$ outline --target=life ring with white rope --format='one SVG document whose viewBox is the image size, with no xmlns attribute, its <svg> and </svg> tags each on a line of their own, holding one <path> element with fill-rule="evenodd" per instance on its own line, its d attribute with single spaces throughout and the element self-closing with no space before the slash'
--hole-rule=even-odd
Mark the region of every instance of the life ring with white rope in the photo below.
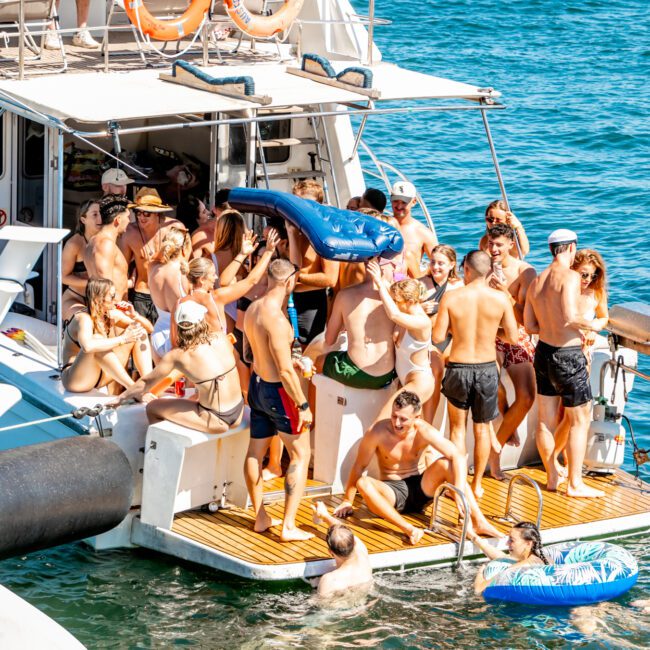
<svg viewBox="0 0 650 650">
<path fill-rule="evenodd" d="M 228 15 L 233 22 L 242 32 L 255 37 L 270 37 L 289 28 L 301 11 L 304 0 L 285 0 L 282 6 L 276 13 L 266 16 L 251 13 L 245 6 L 244 0 L 223 0 Z"/>
<path fill-rule="evenodd" d="M 192 0 L 187 10 L 178 18 L 174 20 L 161 20 L 154 17 L 146 7 L 143 0 L 125 0 L 124 9 L 131 23 L 140 30 L 143 34 L 160 41 L 175 41 L 195 32 L 199 28 L 211 6 L 213 0 Z"/>
</svg>

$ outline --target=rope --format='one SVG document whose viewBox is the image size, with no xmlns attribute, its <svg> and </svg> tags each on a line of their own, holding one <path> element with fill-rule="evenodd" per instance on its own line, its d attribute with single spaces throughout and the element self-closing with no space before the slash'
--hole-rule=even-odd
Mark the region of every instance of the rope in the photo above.
<svg viewBox="0 0 650 650">
<path fill-rule="evenodd" d="M 93 407 L 81 407 L 74 410 L 69 413 L 18 424 L 0 428 L 0 432 L 2 432 L 19 429 L 65 419 L 71 417 L 78 420 L 87 417 L 92 417 L 99 421 L 99 415 L 104 409 L 104 405 L 98 404 Z"/>
</svg>

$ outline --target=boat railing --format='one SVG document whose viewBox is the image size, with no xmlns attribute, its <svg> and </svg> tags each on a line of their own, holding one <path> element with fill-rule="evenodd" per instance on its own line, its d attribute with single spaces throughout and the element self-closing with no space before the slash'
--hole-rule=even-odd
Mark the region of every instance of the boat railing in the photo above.
<svg viewBox="0 0 650 650">
<path fill-rule="evenodd" d="M 509 481 L 504 516 L 499 518 L 499 520 L 510 524 L 514 524 L 518 523 L 522 520 L 515 517 L 512 511 L 512 496 L 516 485 L 522 483 L 527 484 L 534 488 L 537 499 L 536 525 L 539 529 L 541 523 L 543 511 L 543 496 L 540 488 L 537 482 L 530 477 L 524 474 L 516 474 Z"/>
<path fill-rule="evenodd" d="M 467 499 L 463 491 L 450 483 L 444 482 L 435 490 L 430 523 L 427 531 L 435 534 L 439 534 L 458 544 L 458 553 L 455 566 L 459 566 L 463 558 L 469 518 L 470 512 Z M 460 538 L 458 539 L 449 531 L 445 525 L 438 521 L 438 508 L 440 501 L 440 497 L 447 491 L 452 491 L 460 502 L 461 506 L 456 502 L 460 514 L 460 507 L 462 507 L 463 511 L 462 516 L 462 529 Z"/>
<path fill-rule="evenodd" d="M 361 139 L 359 144 L 376 168 L 374 169 L 366 167 L 362 167 L 363 173 L 373 178 L 380 180 L 384 183 L 388 195 L 390 195 L 392 184 L 390 178 L 389 173 L 401 180 L 406 181 L 410 181 L 403 173 L 391 164 L 384 161 L 380 160 L 367 144 Z M 422 195 L 418 191 L 416 198 L 418 204 L 424 216 L 427 225 L 434 234 L 436 233 L 434 224 Z"/>
</svg>

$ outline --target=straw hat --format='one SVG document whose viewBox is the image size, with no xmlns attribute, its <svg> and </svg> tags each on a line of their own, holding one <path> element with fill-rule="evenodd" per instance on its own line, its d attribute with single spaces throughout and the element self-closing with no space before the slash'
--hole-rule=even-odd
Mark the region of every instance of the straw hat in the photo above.
<svg viewBox="0 0 650 650">
<path fill-rule="evenodd" d="M 163 203 L 158 191 L 154 188 L 142 187 L 135 196 L 133 203 L 130 203 L 128 207 L 145 212 L 150 212 L 159 213 L 173 211 L 172 207 Z"/>
</svg>

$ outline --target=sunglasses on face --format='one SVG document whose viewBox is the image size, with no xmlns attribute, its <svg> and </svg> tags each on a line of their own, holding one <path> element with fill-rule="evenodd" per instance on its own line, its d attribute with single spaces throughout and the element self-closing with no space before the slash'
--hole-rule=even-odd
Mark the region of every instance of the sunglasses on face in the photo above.
<svg viewBox="0 0 650 650">
<path fill-rule="evenodd" d="M 593 280 L 598 274 L 597 270 L 596 272 L 592 273 L 584 272 L 580 272 L 580 275 L 583 280 Z"/>
</svg>

